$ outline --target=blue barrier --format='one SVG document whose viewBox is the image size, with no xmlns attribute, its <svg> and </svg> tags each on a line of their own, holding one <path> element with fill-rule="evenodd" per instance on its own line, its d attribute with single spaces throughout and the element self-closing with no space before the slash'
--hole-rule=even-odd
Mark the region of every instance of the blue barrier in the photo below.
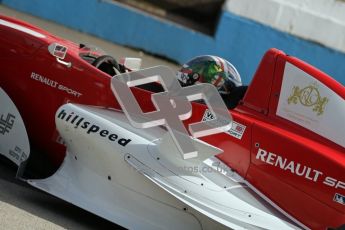
<svg viewBox="0 0 345 230">
<path fill-rule="evenodd" d="M 340 82 L 345 85 L 345 54 L 293 36 L 258 23 L 232 14 L 228 12 L 222 12 L 215 37 L 211 37 L 164 20 L 152 16 L 108 0 L 30 0 L 0 0 L 5 5 L 43 18 L 57 22 L 80 31 L 92 34 L 119 44 L 130 46 L 168 57 L 182 63 L 197 55 L 206 54 L 218 55 L 231 61 L 238 69 L 241 74 L 244 83 L 249 83 L 264 53 L 270 48 L 274 47 L 282 50 L 288 54 L 301 58 L 332 76 Z"/>
<path fill-rule="evenodd" d="M 224 12 L 218 27 L 217 40 L 217 46 L 216 48 L 221 56 L 228 57 L 239 67 L 239 71 L 252 76 L 256 68 L 264 53 L 270 48 L 274 47 L 282 50 L 289 55 L 295 56 L 315 66 L 330 75 L 338 81 L 345 85 L 345 54 L 306 40 L 298 38 L 288 34 L 276 30 L 272 28 L 247 19 L 245 19 L 227 12 Z M 232 58 L 231 54 L 236 56 Z M 234 30 L 234 34 L 230 32 Z"/>
</svg>

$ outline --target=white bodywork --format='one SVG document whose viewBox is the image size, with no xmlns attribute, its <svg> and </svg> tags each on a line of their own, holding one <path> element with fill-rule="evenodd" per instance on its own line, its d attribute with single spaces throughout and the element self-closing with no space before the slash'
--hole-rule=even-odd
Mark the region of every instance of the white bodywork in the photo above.
<svg viewBox="0 0 345 230">
<path fill-rule="evenodd" d="M 0 144 L 0 153 L 6 157 L 14 163 L 19 166 L 27 160 L 29 156 L 30 152 L 30 146 L 28 137 L 24 123 L 20 114 L 17 108 L 5 91 L 0 88 Z"/>
<path fill-rule="evenodd" d="M 219 153 L 219 149 L 196 140 L 195 144 L 201 154 L 195 159 L 183 160 L 178 150 L 163 128 L 154 128 L 142 130 L 136 129 L 129 125 L 125 115 L 117 111 L 70 104 L 66 104 L 59 109 L 56 116 L 57 129 L 67 145 L 67 153 L 63 165 L 52 177 L 41 180 L 29 180 L 30 184 L 118 224 L 131 229 L 225 229 L 229 228 L 240 229 L 297 229 L 298 227 L 290 221 L 246 186 L 243 179 L 212 155 Z M 100 128 L 95 132 L 89 132 L 91 126 Z M 85 122 L 89 123 L 88 128 L 81 128 Z M 76 121 L 82 117 L 83 121 L 77 125 Z M 75 119 L 67 116 L 79 116 Z"/>
</svg>

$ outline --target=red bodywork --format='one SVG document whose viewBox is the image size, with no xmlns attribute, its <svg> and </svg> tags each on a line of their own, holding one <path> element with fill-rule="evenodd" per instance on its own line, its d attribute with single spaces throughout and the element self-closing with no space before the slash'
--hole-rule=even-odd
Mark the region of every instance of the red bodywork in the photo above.
<svg viewBox="0 0 345 230">
<path fill-rule="evenodd" d="M 234 110 L 229 111 L 236 122 L 246 126 L 242 139 L 238 139 L 224 133 L 201 138 L 205 141 L 224 150 L 218 157 L 239 174 L 258 190 L 284 211 L 311 229 L 325 229 L 329 227 L 338 227 L 345 223 L 345 205 L 333 201 L 334 193 L 345 194 L 345 188 L 336 188 L 324 185 L 321 180 L 314 181 L 288 172 L 260 161 L 256 156 L 259 148 L 275 153 L 290 160 L 320 171 L 332 178 L 336 178 L 337 182 L 345 182 L 345 149 L 323 137 L 298 125 L 277 116 L 276 112 L 285 64 L 288 62 L 303 70 L 327 86 L 345 100 L 345 88 L 330 77 L 313 67 L 293 57 L 289 57 L 279 50 L 271 49 L 264 56 L 243 100 Z M 25 27 L 42 34 L 46 37 L 39 38 L 18 30 L 5 26 L 0 26 L 0 86 L 11 98 L 17 107 L 24 121 L 29 137 L 31 147 L 38 152 L 47 154 L 52 162 L 59 166 L 65 156 L 65 147 L 57 142 L 58 136 L 55 127 L 55 113 L 60 106 L 67 102 L 120 109 L 115 97 L 111 91 L 110 84 L 111 77 L 91 65 L 79 56 L 80 49 L 79 45 L 52 35 L 40 29 L 26 23 L 0 15 L 0 19 Z M 71 68 L 61 64 L 48 51 L 48 46 L 56 42 L 69 48 L 64 61 L 73 63 Z M 144 110 L 153 110 L 150 93 L 140 89 L 132 89 Z M 205 105 L 193 104 L 193 115 L 185 124 L 200 121 L 205 111 Z M 32 78 L 33 73 L 55 81 L 44 84 Z M 53 87 L 54 82 L 80 93 L 79 97 L 70 92 Z"/>
</svg>

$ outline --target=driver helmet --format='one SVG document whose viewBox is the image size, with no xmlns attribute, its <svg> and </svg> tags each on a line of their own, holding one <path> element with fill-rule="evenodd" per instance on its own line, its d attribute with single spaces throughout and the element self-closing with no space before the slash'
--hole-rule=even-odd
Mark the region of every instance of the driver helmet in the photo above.
<svg viewBox="0 0 345 230">
<path fill-rule="evenodd" d="M 203 55 L 194 58 L 182 66 L 182 67 L 177 73 L 177 77 L 180 83 L 183 87 L 193 85 L 198 82 L 203 83 L 209 83 L 214 85 L 218 90 L 222 94 L 228 94 L 235 87 L 243 86 L 242 85 L 241 79 L 240 75 L 236 69 L 231 63 L 224 59 L 216 56 L 207 55 Z"/>
</svg>

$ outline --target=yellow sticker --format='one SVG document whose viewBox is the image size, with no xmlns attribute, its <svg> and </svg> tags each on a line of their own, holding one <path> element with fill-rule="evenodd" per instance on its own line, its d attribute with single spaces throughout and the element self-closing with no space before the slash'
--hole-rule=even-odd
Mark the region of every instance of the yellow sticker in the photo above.
<svg viewBox="0 0 345 230">
<path fill-rule="evenodd" d="M 329 101 L 328 97 L 323 97 L 321 96 L 318 88 L 316 83 L 315 83 L 301 89 L 299 86 L 295 86 L 292 88 L 292 92 L 288 99 L 288 104 L 292 104 L 290 103 L 297 104 L 298 102 L 302 105 L 306 107 L 313 107 L 313 111 L 319 116 L 323 114 L 326 105 Z"/>
</svg>

